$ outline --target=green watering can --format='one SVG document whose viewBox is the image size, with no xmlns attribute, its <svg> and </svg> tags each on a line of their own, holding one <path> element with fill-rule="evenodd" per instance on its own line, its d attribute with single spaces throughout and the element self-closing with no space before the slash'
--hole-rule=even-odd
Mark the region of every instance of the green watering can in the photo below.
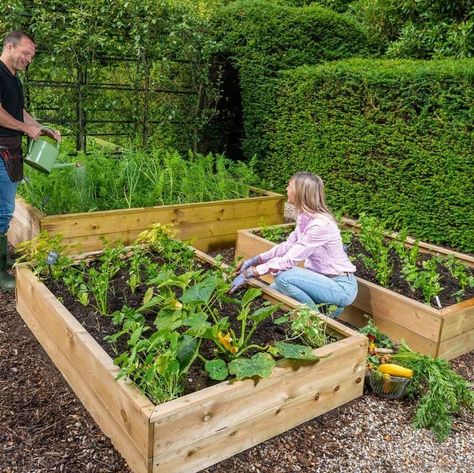
<svg viewBox="0 0 474 473">
<path fill-rule="evenodd" d="M 26 163 L 35 169 L 43 173 L 48 174 L 54 169 L 76 166 L 74 163 L 55 163 L 58 156 L 60 144 L 57 141 L 55 145 L 41 138 L 36 140 L 31 140 L 30 143 L 27 154 L 24 160 Z M 51 128 L 43 127 L 42 130 L 47 129 L 53 131 Z"/>
</svg>

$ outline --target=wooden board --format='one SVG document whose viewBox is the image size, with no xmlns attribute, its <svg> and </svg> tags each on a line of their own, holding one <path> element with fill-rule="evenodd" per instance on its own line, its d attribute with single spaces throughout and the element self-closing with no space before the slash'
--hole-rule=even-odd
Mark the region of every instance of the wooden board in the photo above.
<svg viewBox="0 0 474 473">
<path fill-rule="evenodd" d="M 352 305 L 341 314 L 341 319 L 351 324 L 355 327 L 361 327 L 367 323 L 367 315 L 371 316 L 379 329 L 395 340 L 405 339 L 412 349 L 428 355 L 437 356 L 450 359 L 473 350 L 472 330 L 474 330 L 474 298 L 470 300 L 439 310 L 357 277 L 358 283 L 358 295 Z M 237 237 L 236 250 L 236 255 L 248 258 L 271 248 L 275 244 L 254 234 L 260 227 L 247 230 L 240 230 Z M 474 261 L 472 257 L 421 242 L 419 247 L 426 251 L 447 255 L 452 254 L 461 259 L 465 264 L 470 266 Z M 262 279 L 271 284 L 273 279 L 269 274 Z M 357 227 L 354 222 L 346 219 L 345 224 L 353 227 Z"/>
<path fill-rule="evenodd" d="M 242 420 L 234 424 L 226 424 L 220 431 L 197 440 L 191 444 L 170 451 L 154 458 L 154 472 L 192 473 L 197 472 L 218 461 L 223 460 L 304 422 L 311 418 L 322 414 L 354 399 L 360 395 L 363 384 L 362 377 L 356 374 L 336 383 L 321 387 L 317 393 L 312 393 L 292 399 L 279 406 L 272 407 L 253 416 Z"/>
<path fill-rule="evenodd" d="M 26 265 L 19 265 L 17 269 L 17 310 L 60 371 L 76 394 L 105 434 L 110 437 L 114 445 L 121 453 L 135 472 L 149 472 L 151 462 L 151 440 L 153 432 L 150 428 L 148 420 L 154 407 L 136 388 L 127 385 L 122 381 L 115 381 L 119 369 L 113 365 L 112 360 L 97 343 L 55 297 L 31 272 Z"/>
<path fill-rule="evenodd" d="M 8 235 L 9 241 L 13 244 L 32 238 L 42 229 L 52 234 L 62 233 L 65 242 L 78 242 L 82 244 L 81 252 L 92 251 L 103 247 L 101 237 L 112 241 L 119 240 L 127 244 L 131 243 L 140 232 L 148 228 L 154 223 L 172 224 L 177 228 L 179 238 L 193 241 L 195 246 L 206 251 L 214 247 L 223 247 L 235 244 L 236 230 L 259 224 L 271 225 L 283 222 L 284 199 L 283 195 L 258 189 L 252 187 L 255 197 L 198 203 L 92 212 L 46 216 L 26 203 L 20 198 L 16 198 L 16 209 Z"/>
<path fill-rule="evenodd" d="M 21 198 L 17 196 L 15 203 L 15 211 L 8 233 L 8 240 L 12 245 L 16 245 L 21 242 L 26 241 L 31 239 L 39 233 L 41 228 L 40 222 L 44 215 L 44 214 L 27 203 Z"/>
<path fill-rule="evenodd" d="M 280 362 L 268 379 L 225 382 L 161 405 L 156 407 L 135 388 L 122 381 L 115 380 L 118 370 L 105 352 L 56 298 L 32 273 L 26 264 L 17 266 L 17 310 L 103 431 L 108 436 L 127 461 L 134 472 L 195 472 L 353 399 L 362 394 L 367 350 L 367 338 L 336 322 L 326 318 L 329 331 L 340 340 L 314 351 L 319 356 L 330 355 L 315 364 L 295 367 L 284 361 Z M 282 298 L 281 304 L 292 308 L 297 307 L 290 298 Z M 263 292 L 274 299 L 279 294 L 264 287 Z M 212 263 L 213 258 L 196 251 L 201 258 Z M 261 287 L 261 282 L 253 279 L 252 284 Z"/>
<path fill-rule="evenodd" d="M 414 238 L 409 236 L 406 239 L 406 245 L 411 248 L 418 241 L 419 245 L 420 251 L 436 255 L 452 255 L 461 260 L 467 265 L 474 268 L 474 257 L 470 255 L 466 254 L 443 247 L 420 241 Z M 342 222 L 345 228 L 351 229 L 357 233 L 360 231 L 361 227 L 355 219 L 343 218 Z M 386 236 L 389 238 L 396 238 L 399 234 L 395 232 L 385 232 Z"/>
</svg>

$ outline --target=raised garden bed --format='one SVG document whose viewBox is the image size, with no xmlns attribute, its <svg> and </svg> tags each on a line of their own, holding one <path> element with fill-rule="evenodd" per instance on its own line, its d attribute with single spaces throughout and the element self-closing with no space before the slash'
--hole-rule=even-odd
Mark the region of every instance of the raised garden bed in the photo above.
<svg viewBox="0 0 474 473">
<path fill-rule="evenodd" d="M 422 353 L 447 359 L 451 359 L 474 349 L 474 298 L 473 298 L 438 309 L 400 294 L 358 277 L 359 293 L 353 304 L 345 309 L 340 319 L 358 327 L 366 326 L 367 320 L 366 314 L 371 316 L 379 329 L 395 340 L 405 339 L 411 348 Z M 255 234 L 263 228 L 239 230 L 236 247 L 236 257 L 248 258 L 271 248 L 275 244 Z M 474 257 L 425 243 L 419 242 L 420 251 L 433 254 L 453 255 L 470 267 L 474 266 Z M 345 219 L 342 223 L 356 233 L 361 229 L 354 220 Z M 271 276 L 264 276 L 267 282 L 271 281 Z M 415 241 L 408 238 L 408 244 L 412 245 Z M 294 224 L 286 224 L 281 227 L 288 227 Z"/>
<path fill-rule="evenodd" d="M 17 310 L 95 420 L 121 453 L 135 472 L 195 472 L 252 446 L 353 399 L 362 394 L 367 348 L 367 338 L 330 319 L 327 323 L 327 330 L 335 341 L 313 351 L 314 355 L 322 357 L 317 363 L 296 366 L 288 361 L 279 362 L 268 378 L 223 382 L 156 406 L 133 386 L 124 381 L 115 381 L 119 370 L 110 357 L 46 286 L 35 276 L 27 265 L 22 264 L 17 267 Z M 254 280 L 253 285 L 261 287 L 265 297 L 290 309 L 295 307 L 293 301 L 265 288 L 262 283 Z M 196 257 L 213 265 L 215 260 L 196 249 Z"/>
<path fill-rule="evenodd" d="M 268 225 L 277 224 L 283 221 L 284 197 L 280 194 L 251 187 L 254 197 L 209 202 L 102 211 L 47 216 L 27 203 L 20 197 L 16 199 L 16 208 L 8 235 L 9 241 L 14 245 L 20 242 L 31 239 L 41 231 L 46 231 L 52 235 L 61 233 L 66 243 L 80 243 L 80 252 L 88 252 L 103 248 L 102 238 L 112 241 L 120 240 L 126 244 L 131 243 L 144 229 L 148 228 L 154 223 L 173 224 L 178 231 L 178 237 L 184 240 L 190 240 L 195 247 L 205 252 L 213 248 L 221 248 L 234 244 L 237 230 L 250 227 L 264 223 Z"/>
</svg>

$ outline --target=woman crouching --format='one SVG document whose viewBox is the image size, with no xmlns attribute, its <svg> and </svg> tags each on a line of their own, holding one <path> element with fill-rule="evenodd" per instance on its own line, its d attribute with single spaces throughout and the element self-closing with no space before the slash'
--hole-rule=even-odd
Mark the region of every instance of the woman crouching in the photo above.
<svg viewBox="0 0 474 473">
<path fill-rule="evenodd" d="M 237 276 L 232 283 L 230 294 L 242 286 L 252 277 L 262 276 L 270 272 L 274 277 L 274 282 L 270 287 L 296 300 L 313 308 L 322 304 L 337 306 L 337 310 L 330 315 L 334 317 L 340 315 L 344 307 L 352 303 L 357 295 L 357 281 L 354 275 L 356 268 L 350 261 L 343 247 L 341 236 L 337 223 L 326 204 L 322 178 L 310 172 L 298 172 L 289 181 L 287 188 L 288 202 L 294 205 L 298 213 L 296 227 L 285 242 L 280 243 L 268 251 L 241 262 L 237 268 Z M 300 261 L 304 261 L 304 268 L 296 267 Z"/>
</svg>

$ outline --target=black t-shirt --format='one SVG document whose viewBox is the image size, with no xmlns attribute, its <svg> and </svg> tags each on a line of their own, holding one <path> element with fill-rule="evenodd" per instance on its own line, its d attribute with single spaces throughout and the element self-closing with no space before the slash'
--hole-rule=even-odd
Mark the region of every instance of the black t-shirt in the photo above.
<svg viewBox="0 0 474 473">
<path fill-rule="evenodd" d="M 20 79 L 15 75 L 13 75 L 4 63 L 0 60 L 0 102 L 3 108 L 12 116 L 16 119 L 23 122 L 24 97 L 22 85 Z M 18 131 L 0 127 L 0 137 L 8 137 L 22 135 L 22 133 Z"/>
</svg>

